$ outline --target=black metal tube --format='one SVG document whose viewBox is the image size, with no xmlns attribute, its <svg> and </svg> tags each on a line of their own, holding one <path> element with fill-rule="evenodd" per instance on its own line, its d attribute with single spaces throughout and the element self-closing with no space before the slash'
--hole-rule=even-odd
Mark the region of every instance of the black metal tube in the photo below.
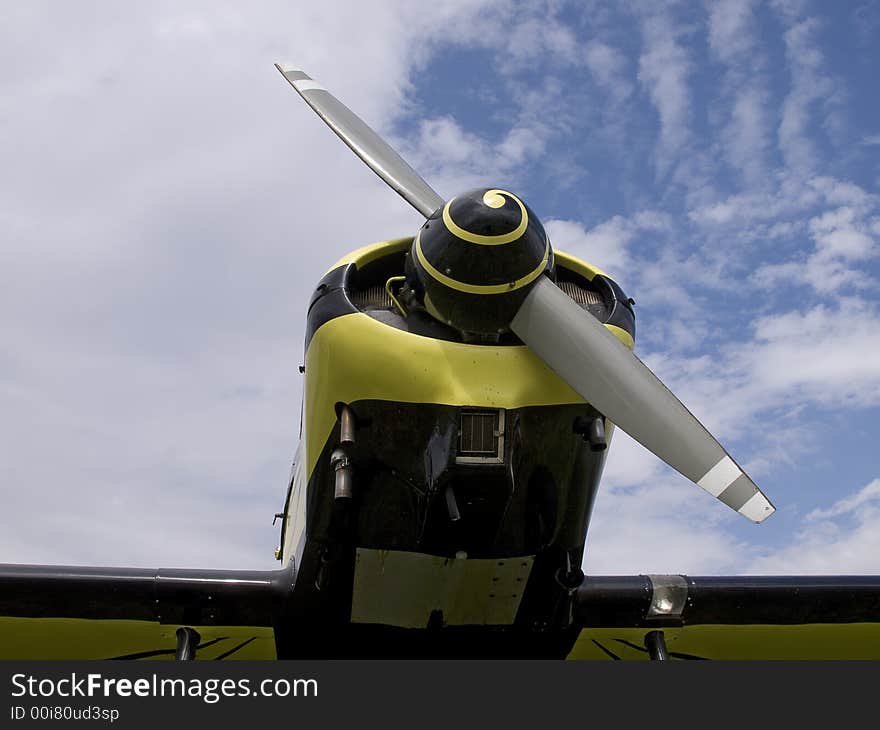
<svg viewBox="0 0 880 730">
<path fill-rule="evenodd" d="M 200 633 L 189 627 L 182 627 L 177 629 L 176 633 L 177 643 L 175 659 L 183 661 L 196 659 L 196 649 L 200 642 L 201 638 Z"/>
<path fill-rule="evenodd" d="M 842 623 L 877 620 L 880 615 L 880 576 L 834 576 L 682 576 L 687 586 L 687 600 L 681 616 L 669 623 L 700 624 L 769 624 L 790 625 L 812 623 Z M 583 627 L 637 627 L 656 628 L 663 617 L 649 616 L 653 590 L 649 576 L 588 576 L 577 591 L 573 612 L 573 623 Z"/>
<path fill-rule="evenodd" d="M 668 654 L 663 631 L 655 630 L 646 633 L 644 640 L 644 644 L 652 661 L 664 661 L 668 660 Z"/>
<path fill-rule="evenodd" d="M 292 568 L 275 571 L 233 571 L 186 569 L 154 569 L 0 564 L 0 615 L 39 618 L 133 619 L 171 624 L 245 626 L 273 626 L 284 599 L 292 589 L 294 577 Z"/>
</svg>

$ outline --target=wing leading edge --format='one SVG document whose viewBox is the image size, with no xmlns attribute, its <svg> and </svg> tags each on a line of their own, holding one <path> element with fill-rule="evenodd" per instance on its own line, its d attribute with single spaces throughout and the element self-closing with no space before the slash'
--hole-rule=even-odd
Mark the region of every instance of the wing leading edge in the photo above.
<svg viewBox="0 0 880 730">
<path fill-rule="evenodd" d="M 880 576 L 746 576 L 696 577 L 677 575 L 587 577 L 575 594 L 572 620 L 583 629 L 569 657 L 583 659 L 647 659 L 652 654 L 649 644 L 661 634 L 669 658 L 692 659 L 880 659 Z"/>
<path fill-rule="evenodd" d="M 118 658 L 122 659 L 173 658 L 178 647 L 177 627 L 191 627 L 198 633 L 196 657 L 213 659 L 238 658 L 275 658 L 273 625 L 281 613 L 293 583 L 293 571 L 228 571 L 181 569 L 152 569 L 22 565 L 0 565 L 0 659 Z"/>
<path fill-rule="evenodd" d="M 880 659 L 880 576 L 768 576 L 704 577 L 643 575 L 587 577 L 574 594 L 572 620 L 582 630 L 569 658 L 594 659 L 647 659 L 656 649 L 657 636 L 668 659 Z M 134 659 L 173 658 L 178 648 L 177 628 L 191 626 L 198 634 L 197 658 L 274 658 L 274 626 L 283 615 L 294 579 L 293 571 L 235 571 L 0 565 L 0 659 Z"/>
</svg>

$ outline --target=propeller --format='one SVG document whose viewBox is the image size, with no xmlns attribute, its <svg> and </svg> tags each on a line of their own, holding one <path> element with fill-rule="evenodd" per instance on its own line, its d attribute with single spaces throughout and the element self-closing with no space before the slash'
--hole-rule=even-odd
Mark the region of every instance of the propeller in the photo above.
<svg viewBox="0 0 880 730">
<path fill-rule="evenodd" d="M 376 133 L 328 91 L 301 70 L 276 65 L 279 71 L 321 118 L 383 180 L 428 219 L 415 238 L 407 264 L 407 281 L 430 315 L 463 331 L 488 335 L 512 331 L 553 370 L 596 409 L 650 451 L 706 491 L 753 522 L 760 523 L 776 510 L 767 498 L 695 416 L 681 402 L 629 349 L 558 287 L 550 277 L 554 265 L 551 245 L 537 216 L 515 194 L 499 189 L 472 190 L 446 202 Z"/>
</svg>

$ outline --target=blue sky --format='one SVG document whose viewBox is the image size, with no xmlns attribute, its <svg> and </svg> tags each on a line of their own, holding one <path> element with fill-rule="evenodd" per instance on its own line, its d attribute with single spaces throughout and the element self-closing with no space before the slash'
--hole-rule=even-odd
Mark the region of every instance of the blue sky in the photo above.
<svg viewBox="0 0 880 730">
<path fill-rule="evenodd" d="M 880 308 L 878 302 L 880 219 L 880 102 L 875 91 L 880 2 L 482 2 L 458 0 L 445 3 L 260 3 L 248 8 L 214 3 L 158 3 L 125 9 L 111 3 L 7 6 L 0 28 L 0 125 L 5 163 L 0 173 L 0 442 L 0 557 L 3 561 L 269 567 L 277 535 L 269 523 L 280 506 L 298 431 L 303 322 L 309 291 L 329 264 L 352 247 L 415 232 L 419 216 L 363 167 L 308 110 L 271 67 L 276 60 L 299 64 L 381 131 L 443 196 L 482 184 L 512 188 L 541 216 L 556 247 L 576 254 L 611 272 L 637 303 L 637 352 L 712 430 L 775 503 L 778 513 L 758 527 L 731 513 L 618 432 L 595 513 L 585 567 L 592 572 L 878 572 L 880 568 Z"/>
</svg>

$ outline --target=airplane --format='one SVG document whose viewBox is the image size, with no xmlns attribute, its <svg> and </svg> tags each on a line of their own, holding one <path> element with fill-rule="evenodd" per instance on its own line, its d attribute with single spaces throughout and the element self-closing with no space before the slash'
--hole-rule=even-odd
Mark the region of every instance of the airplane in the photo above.
<svg viewBox="0 0 880 730">
<path fill-rule="evenodd" d="M 360 159 L 426 219 L 414 236 L 391 239 L 357 249 L 331 266 L 313 292 L 306 317 L 302 430 L 282 513 L 278 571 L 256 571 L 0 565 L 0 659 L 519 658 L 627 659 L 880 658 L 880 576 L 586 576 L 581 569 L 591 514 L 613 433 L 618 427 L 723 504 L 758 524 L 774 513 L 772 503 L 710 433 L 634 354 L 634 301 L 601 269 L 553 247 L 536 213 L 518 195 L 503 188 L 479 188 L 445 200 L 359 117 L 310 76 L 298 69 L 275 65 L 290 85 Z"/>
</svg>

